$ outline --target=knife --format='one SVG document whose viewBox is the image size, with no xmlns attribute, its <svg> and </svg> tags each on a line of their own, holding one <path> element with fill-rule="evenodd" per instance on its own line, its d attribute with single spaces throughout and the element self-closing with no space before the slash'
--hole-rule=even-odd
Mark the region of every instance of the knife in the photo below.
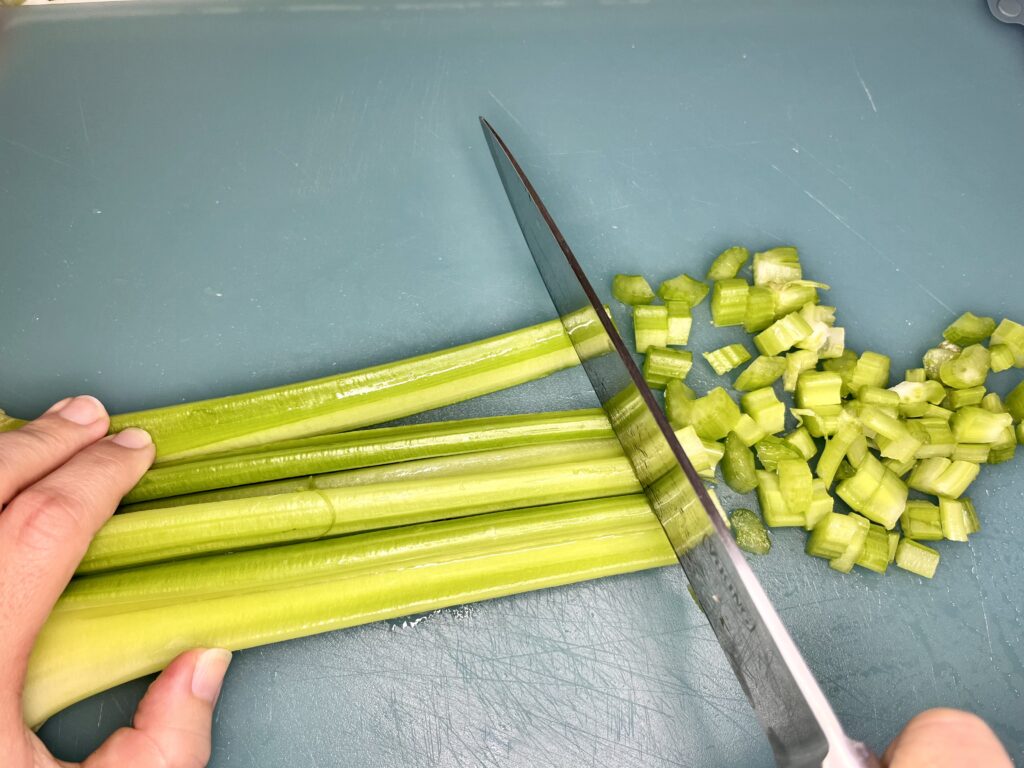
<svg viewBox="0 0 1024 768">
<path fill-rule="evenodd" d="M 875 768 L 878 760 L 861 744 L 848 738 L 825 696 L 764 591 L 734 542 L 721 513 L 712 501 L 575 256 L 523 170 L 492 126 L 481 116 L 481 122 L 493 160 L 531 254 L 583 366 L 691 586 L 767 736 L 778 765 L 787 768 Z M 590 329 L 586 339 L 578 338 L 582 313 L 587 313 Z M 594 346 L 592 327 L 603 328 L 607 344 Z"/>
</svg>

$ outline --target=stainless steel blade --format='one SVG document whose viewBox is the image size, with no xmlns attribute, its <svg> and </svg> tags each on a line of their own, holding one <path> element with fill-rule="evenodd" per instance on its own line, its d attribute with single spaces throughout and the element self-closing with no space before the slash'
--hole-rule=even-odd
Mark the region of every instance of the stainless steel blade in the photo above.
<svg viewBox="0 0 1024 768">
<path fill-rule="evenodd" d="M 576 346 L 583 366 L 674 549 L 697 598 L 768 737 L 779 766 L 866 767 L 878 763 L 863 746 L 848 739 L 824 695 L 763 590 L 733 540 L 721 516 L 683 450 L 574 255 L 522 169 L 488 121 L 479 118 L 500 177 L 529 248 L 555 306 Z M 582 312 L 599 319 L 608 340 L 596 355 L 592 332 L 578 343 L 574 332 Z"/>
</svg>

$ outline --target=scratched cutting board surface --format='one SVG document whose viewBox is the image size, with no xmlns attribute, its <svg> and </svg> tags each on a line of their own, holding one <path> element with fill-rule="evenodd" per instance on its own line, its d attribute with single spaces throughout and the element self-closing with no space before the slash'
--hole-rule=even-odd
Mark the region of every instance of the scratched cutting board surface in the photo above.
<svg viewBox="0 0 1024 768">
<path fill-rule="evenodd" d="M 809 276 L 829 283 L 851 346 L 889 352 L 896 372 L 913 365 L 956 313 L 1024 314 L 1020 203 L 1024 198 L 1024 53 L 1021 28 L 998 24 L 982 2 L 804 3 L 535 0 L 273 4 L 212 1 L 188 5 L 115 4 L 17 9 L 0 17 L 0 406 L 32 416 L 60 397 L 85 390 L 121 411 L 265 386 L 436 349 L 547 319 L 552 313 L 483 144 L 476 116 L 488 115 L 517 153 L 599 287 L 618 271 L 644 272 L 654 281 L 685 270 L 701 274 L 710 257 L 729 244 L 800 246 Z M 216 719 L 213 766 L 767 766 L 767 742 L 677 569 L 665 569 L 411 617 L 236 654 Z M 986 469 L 973 490 L 985 527 L 968 545 L 940 544 L 942 567 L 930 583 L 903 572 L 841 576 L 801 553 L 803 533 L 777 531 L 773 552 L 752 563 L 851 734 L 880 749 L 915 711 L 938 704 L 965 707 L 987 717 L 1018 760 L 1024 756 L 1022 630 L 1024 468 L 1019 462 Z M 62 758 L 80 758 L 129 717 L 144 680 L 83 702 L 49 721 L 41 735 Z M 577 407 L 595 402 L 579 370 L 446 410 L 456 416 Z M 707 309 L 699 309 L 693 347 L 705 350 L 740 336 L 707 328 Z M 713 380 L 701 361 L 690 378 L 703 388 Z M 1020 371 L 996 379 L 1004 393 Z"/>
</svg>

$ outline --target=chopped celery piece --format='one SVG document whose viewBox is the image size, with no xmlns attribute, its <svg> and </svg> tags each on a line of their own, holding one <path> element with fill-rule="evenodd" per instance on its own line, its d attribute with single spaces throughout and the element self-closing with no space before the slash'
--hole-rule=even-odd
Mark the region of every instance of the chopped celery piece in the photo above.
<svg viewBox="0 0 1024 768">
<path fill-rule="evenodd" d="M 770 386 L 784 373 L 786 363 L 783 358 L 760 355 L 751 362 L 737 378 L 733 387 L 739 391 L 748 391 Z"/>
<path fill-rule="evenodd" d="M 818 282 L 802 280 L 797 280 L 782 284 L 773 284 L 769 286 L 774 293 L 775 316 L 780 317 L 798 310 L 809 303 L 814 304 L 820 301 L 816 290 L 821 289 L 828 290 L 829 286 Z"/>
<path fill-rule="evenodd" d="M 805 514 L 795 512 L 788 507 L 784 499 L 778 476 L 773 472 L 762 470 L 757 470 L 757 493 L 762 515 L 766 524 L 772 527 L 803 526 L 805 521 Z"/>
<path fill-rule="evenodd" d="M 615 299 L 624 304 L 632 306 L 650 304 L 655 299 L 655 295 L 647 280 L 641 275 L 634 275 L 616 274 L 612 282 L 612 294 Z"/>
<path fill-rule="evenodd" d="M 859 467 L 864 458 L 868 455 L 868 446 L 867 441 L 863 433 L 858 433 L 847 449 L 846 457 L 854 467 Z"/>
<path fill-rule="evenodd" d="M 884 446 L 880 444 L 882 456 L 900 461 L 905 461 L 914 457 L 921 447 L 923 442 L 912 435 L 910 431 L 904 423 L 882 412 L 878 407 L 867 405 L 861 409 L 860 420 L 866 428 L 873 431 L 879 438 L 883 437 L 887 440 Z"/>
<path fill-rule="evenodd" d="M 953 497 L 960 497 L 980 472 L 980 465 L 975 463 L 955 460 L 942 474 L 935 483 L 935 495 Z"/>
<path fill-rule="evenodd" d="M 983 385 L 990 368 L 988 350 L 979 344 L 974 344 L 963 349 L 960 355 L 945 362 L 940 367 L 940 379 L 945 385 L 958 389 L 962 389 Z"/>
<path fill-rule="evenodd" d="M 968 541 L 969 525 L 966 507 L 961 500 L 944 497 L 939 497 L 939 514 L 943 538 L 954 541 Z"/>
<path fill-rule="evenodd" d="M 1015 432 L 1018 444 L 1024 445 L 1024 420 L 1016 425 Z"/>
<path fill-rule="evenodd" d="M 999 439 L 1002 432 L 1008 427 L 1012 426 L 1013 419 L 1010 413 L 994 413 L 977 406 L 965 406 L 956 411 L 951 420 L 950 424 L 955 440 L 959 443 L 992 443 Z"/>
<path fill-rule="evenodd" d="M 863 404 L 898 408 L 900 401 L 900 395 L 894 390 L 871 386 L 863 386 L 856 394 L 857 399 Z"/>
<path fill-rule="evenodd" d="M 966 312 L 944 330 L 943 337 L 948 341 L 962 347 L 979 343 L 989 337 L 997 327 L 993 318 L 976 316 L 970 312 Z"/>
<path fill-rule="evenodd" d="M 753 554 L 767 554 L 771 547 L 771 542 L 767 531 L 759 516 L 750 509 L 737 508 L 730 517 L 731 526 L 738 548 Z"/>
<path fill-rule="evenodd" d="M 866 508 L 870 500 L 879 489 L 886 470 L 884 466 L 870 454 L 866 454 L 857 469 L 853 476 L 840 482 L 836 488 L 836 494 L 854 510 L 859 512 Z"/>
<path fill-rule="evenodd" d="M 757 333 L 771 325 L 775 318 L 775 295 L 772 290 L 764 286 L 752 286 L 747 295 L 747 302 L 743 324 L 745 332 L 752 333 Z"/>
<path fill-rule="evenodd" d="M 861 517 L 832 512 L 826 515 L 813 529 L 807 541 L 805 550 L 807 554 L 831 560 L 844 554 L 849 546 L 857 537 L 861 531 L 869 528 L 869 524 Z"/>
<path fill-rule="evenodd" d="M 767 432 L 759 425 L 747 414 L 742 414 L 733 429 L 733 430 L 745 446 L 750 447 L 767 436 Z"/>
<path fill-rule="evenodd" d="M 790 349 L 811 333 L 811 327 L 799 312 L 791 312 L 778 320 L 754 337 L 754 342 L 760 352 L 766 356 L 773 356 Z"/>
<path fill-rule="evenodd" d="M 722 442 L 705 440 L 701 442 L 708 457 L 709 468 L 711 470 L 709 479 L 714 480 L 714 470 L 720 463 L 724 455 L 724 446 Z"/>
<path fill-rule="evenodd" d="M 858 359 L 856 353 L 849 349 L 845 349 L 839 357 L 825 360 L 821 363 L 823 370 L 833 371 L 839 374 L 843 382 L 843 395 L 850 394 L 849 383 Z"/>
<path fill-rule="evenodd" d="M 853 477 L 856 473 L 856 469 L 850 462 L 848 459 L 843 459 L 836 471 L 835 478 L 838 482 Z"/>
<path fill-rule="evenodd" d="M 735 278 L 739 271 L 749 258 L 749 252 L 747 248 L 740 246 L 734 246 L 725 250 L 715 258 L 705 277 L 709 280 L 719 280 Z"/>
<path fill-rule="evenodd" d="M 791 432 L 786 436 L 786 440 L 801 453 L 804 459 L 809 461 L 817 452 L 817 446 L 805 427 L 800 427 Z"/>
<path fill-rule="evenodd" d="M 940 377 L 940 371 L 942 364 L 956 357 L 961 351 L 961 347 L 946 341 L 942 341 L 939 346 L 928 350 L 924 355 L 922 360 L 926 373 L 926 378 L 937 381 Z"/>
<path fill-rule="evenodd" d="M 812 494 L 811 503 L 805 516 L 804 530 L 810 531 L 834 509 L 834 499 L 828 492 L 824 482 L 818 478 L 813 478 L 812 483 Z"/>
<path fill-rule="evenodd" d="M 883 459 L 883 465 L 894 474 L 901 478 L 913 469 L 917 462 L 917 458 L 912 458 L 902 461 L 897 461 L 891 458 Z"/>
<path fill-rule="evenodd" d="M 721 464 L 723 478 L 729 487 L 738 493 L 747 493 L 753 490 L 757 485 L 756 467 L 752 451 L 735 432 L 730 432 L 725 441 L 725 449 Z"/>
<path fill-rule="evenodd" d="M 713 476 L 713 468 L 712 460 L 703 442 L 692 426 L 687 426 L 675 431 L 675 435 L 683 450 L 695 470 L 703 477 L 709 473 Z"/>
<path fill-rule="evenodd" d="M 873 386 L 884 388 L 888 386 L 890 363 L 890 357 L 870 351 L 864 351 L 858 359 L 849 380 L 848 387 L 851 392 L 858 392 L 862 386 Z"/>
<path fill-rule="evenodd" d="M 1004 402 L 1005 407 L 1007 411 L 1011 416 L 1014 422 L 1024 422 L 1024 380 L 1016 385 L 1014 389 L 1008 394 Z"/>
<path fill-rule="evenodd" d="M 978 405 L 983 399 L 986 392 L 984 385 L 970 387 L 961 389 L 953 389 L 949 390 L 944 402 L 951 409 L 956 410 L 968 406 Z"/>
<path fill-rule="evenodd" d="M 745 393 L 741 398 L 741 404 L 743 411 L 750 415 L 768 434 L 774 434 L 784 431 L 786 406 L 779 400 L 770 386 Z"/>
<path fill-rule="evenodd" d="M 797 408 L 791 409 L 791 413 L 796 417 L 800 425 L 804 426 L 813 437 L 826 437 L 834 434 L 838 426 L 842 408 L 839 404 L 832 406 L 822 406 L 814 410 Z"/>
<path fill-rule="evenodd" d="M 924 368 L 915 368 L 913 369 L 907 369 L 905 375 L 905 380 L 911 382 L 923 382 L 927 380 L 926 372 Z"/>
<path fill-rule="evenodd" d="M 928 410 L 929 404 L 935 404 L 941 402 L 946 396 L 946 390 L 941 384 L 933 380 L 923 382 L 915 382 L 903 381 L 890 389 L 900 397 L 900 411 L 902 415 L 914 417 L 923 416 Z"/>
<path fill-rule="evenodd" d="M 887 531 L 888 543 L 888 560 L 890 564 L 895 560 L 896 553 L 901 536 L 901 534 L 897 531 Z"/>
<path fill-rule="evenodd" d="M 1016 441 L 1015 443 L 1002 447 L 991 447 L 986 462 L 989 464 L 997 464 L 1012 460 L 1014 458 L 1016 450 Z"/>
<path fill-rule="evenodd" d="M 810 370 L 800 375 L 797 383 L 795 399 L 798 407 L 816 410 L 822 406 L 837 405 L 841 404 L 841 393 L 842 381 L 838 373 L 826 371 L 816 371 Z"/>
<path fill-rule="evenodd" d="M 983 397 L 980 403 L 981 407 L 990 412 L 995 413 L 1006 413 L 1008 412 L 998 393 L 990 392 Z"/>
<path fill-rule="evenodd" d="M 863 517 L 855 513 L 849 515 L 857 527 L 841 555 L 830 560 L 828 566 L 843 573 L 849 573 L 863 552 L 870 529 L 870 523 Z"/>
<path fill-rule="evenodd" d="M 827 335 L 823 344 L 818 350 L 819 357 L 823 359 L 836 358 L 840 357 L 845 351 L 845 329 L 842 327 L 834 327 L 828 329 Z"/>
<path fill-rule="evenodd" d="M 675 379 L 684 380 L 692 366 L 692 352 L 676 350 L 652 346 L 647 351 L 643 366 L 643 376 L 650 386 L 661 389 L 665 387 L 669 380 Z"/>
<path fill-rule="evenodd" d="M 906 503 L 906 507 L 900 519 L 902 533 L 905 537 L 916 540 L 943 540 L 943 529 L 941 523 L 939 507 L 929 502 L 921 500 L 911 500 Z"/>
<path fill-rule="evenodd" d="M 924 417 L 937 417 L 948 422 L 951 418 L 953 414 L 953 411 L 933 404 L 929 404 L 924 413 Z"/>
<path fill-rule="evenodd" d="M 977 463 L 987 463 L 991 449 L 989 444 L 958 443 L 954 447 L 949 458 L 955 461 L 963 461 Z"/>
<path fill-rule="evenodd" d="M 676 301 L 667 301 L 666 305 L 667 315 L 667 337 L 666 346 L 682 346 L 687 345 L 692 325 L 692 316 L 689 305 L 684 302 Z"/>
<path fill-rule="evenodd" d="M 1015 360 L 1013 350 L 1008 344 L 993 344 L 989 346 L 990 358 L 990 367 L 992 372 L 1000 372 L 1013 367 Z"/>
<path fill-rule="evenodd" d="M 634 323 L 635 345 L 636 351 L 641 354 L 646 353 L 649 347 L 666 347 L 668 340 L 668 310 L 666 306 L 660 305 L 639 305 L 634 307 L 633 315 Z"/>
<path fill-rule="evenodd" d="M 658 296 L 665 301 L 677 301 L 685 303 L 691 307 L 698 305 L 707 294 L 709 289 L 706 284 L 691 277 L 685 273 L 663 282 L 658 289 Z"/>
<path fill-rule="evenodd" d="M 734 428 L 740 417 L 740 410 L 726 391 L 719 386 L 704 396 L 694 401 L 691 411 L 691 423 L 703 440 L 718 440 L 726 437 Z"/>
<path fill-rule="evenodd" d="M 883 466 L 883 477 L 878 489 L 868 501 L 862 512 L 866 517 L 888 529 L 892 529 L 905 508 L 908 495 L 908 487 L 896 474 Z"/>
<path fill-rule="evenodd" d="M 914 469 L 907 482 L 910 488 L 925 493 L 937 495 L 936 484 L 946 470 L 950 468 L 952 463 L 949 459 L 942 457 L 935 457 L 921 460 Z"/>
<path fill-rule="evenodd" d="M 801 524 L 805 523 L 805 517 L 812 501 L 812 475 L 806 460 L 800 459 L 781 459 L 778 463 L 777 470 L 780 488 L 786 508 L 793 513 L 802 515 Z"/>
<path fill-rule="evenodd" d="M 741 343 L 734 343 L 709 352 L 702 353 L 705 359 L 718 375 L 723 375 L 752 358 L 750 353 Z"/>
<path fill-rule="evenodd" d="M 974 504 L 970 497 L 962 497 L 960 500 L 964 507 L 967 529 L 967 533 L 970 535 L 980 532 L 981 528 Z"/>
<path fill-rule="evenodd" d="M 813 370 L 820 358 L 816 352 L 809 350 L 796 350 L 788 353 L 785 357 L 785 367 L 783 375 L 783 390 L 789 392 L 795 392 L 799 376 L 805 371 Z"/>
<path fill-rule="evenodd" d="M 665 386 L 665 410 L 669 421 L 675 430 L 691 424 L 691 411 L 693 403 L 696 399 L 694 392 L 680 380 L 672 379 Z"/>
<path fill-rule="evenodd" d="M 826 442 L 816 468 L 816 473 L 823 481 L 826 487 L 831 485 L 840 464 L 853 442 L 862 435 L 859 425 L 854 420 L 848 420 L 841 423 L 835 433 Z"/>
<path fill-rule="evenodd" d="M 716 327 L 723 327 L 743 324 L 746 312 L 749 285 L 745 280 L 738 278 L 732 278 L 716 281 L 712 291 L 711 307 L 712 321 Z"/>
<path fill-rule="evenodd" d="M 1019 368 L 1024 367 L 1024 326 L 1009 319 L 1003 319 L 991 336 L 990 346 L 1005 345 L 1009 347 L 1014 357 L 1014 366 Z"/>
<path fill-rule="evenodd" d="M 940 558 L 939 553 L 934 549 L 907 538 L 903 538 L 899 541 L 895 557 L 895 564 L 899 567 L 926 578 L 932 578 L 937 568 Z"/>
<path fill-rule="evenodd" d="M 942 418 L 934 417 L 923 417 L 906 422 L 909 427 L 913 425 L 919 427 L 924 437 L 924 442 L 915 455 L 918 459 L 932 458 L 938 456 L 951 456 L 956 442 L 948 421 Z"/>
<path fill-rule="evenodd" d="M 767 470 L 775 471 L 780 460 L 788 459 L 797 460 L 802 459 L 802 456 L 797 448 L 784 439 L 772 435 L 768 435 L 756 443 L 754 447 L 761 465 Z"/>
<path fill-rule="evenodd" d="M 774 248 L 763 252 L 754 253 L 753 266 L 754 283 L 759 286 L 771 283 L 784 283 L 802 279 L 802 273 L 797 248 L 788 246 Z"/>
<path fill-rule="evenodd" d="M 883 527 L 876 524 L 871 524 L 861 553 L 855 564 L 881 574 L 885 574 L 889 563 L 889 534 Z"/>
</svg>

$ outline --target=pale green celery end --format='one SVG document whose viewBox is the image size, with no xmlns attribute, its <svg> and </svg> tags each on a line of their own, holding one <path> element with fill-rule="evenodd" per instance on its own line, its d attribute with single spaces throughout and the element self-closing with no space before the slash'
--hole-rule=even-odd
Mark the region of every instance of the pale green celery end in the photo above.
<svg viewBox="0 0 1024 768">
<path fill-rule="evenodd" d="M 1015 360 L 1013 350 L 1008 344 L 994 344 L 989 347 L 990 355 L 990 364 L 992 372 L 1000 372 L 1008 369 L 1014 366 Z M 1 431 L 3 426 L 0 426 Z"/>
<path fill-rule="evenodd" d="M 642 304 L 650 304 L 655 298 L 654 292 L 646 279 L 641 275 L 632 275 L 618 274 L 613 277 L 612 286 L 612 294 L 615 299 L 624 304 L 631 306 Z"/>
<path fill-rule="evenodd" d="M 445 350 L 349 373 L 243 394 L 113 416 L 110 429 L 117 431 L 131 426 L 144 428 L 154 436 L 159 460 L 191 457 L 261 444 L 270 441 L 354 429 L 446 405 L 523 383 L 578 364 L 579 359 L 559 319 L 507 334 Z M 595 318 L 592 324 L 603 333 Z"/>
<path fill-rule="evenodd" d="M 675 563 L 675 557 L 653 514 L 639 527 L 580 539 L 568 528 L 564 540 L 537 547 L 527 542 L 525 547 L 478 556 L 455 539 L 448 555 L 433 554 L 431 560 L 408 567 L 401 563 L 383 572 L 372 570 L 349 579 L 343 571 L 319 581 L 225 596 L 196 603 L 187 601 L 150 609 L 91 618 L 62 610 L 53 614 L 36 641 L 26 682 L 22 713 L 33 727 L 61 709 L 92 694 L 161 669 L 180 653 L 195 647 L 218 647 L 237 650 L 434 609 Z"/>
<path fill-rule="evenodd" d="M 941 364 L 939 371 L 940 379 L 948 386 L 958 389 L 963 389 L 983 385 L 990 369 L 990 359 L 988 350 L 979 344 L 974 344 L 963 349 L 958 356 Z"/>
<path fill-rule="evenodd" d="M 739 391 L 750 391 L 769 386 L 782 376 L 786 368 L 785 358 L 760 355 L 751 362 L 739 375 L 734 384 L 734 388 Z"/>
<path fill-rule="evenodd" d="M 738 278 L 733 278 L 716 281 L 712 290 L 711 311 L 713 324 L 718 327 L 722 327 L 742 324 L 746 313 L 747 297 L 750 286 L 745 280 Z"/>
<path fill-rule="evenodd" d="M 963 347 L 979 343 L 990 336 L 996 330 L 996 324 L 993 318 L 975 316 L 970 312 L 966 312 L 944 330 L 943 337 L 948 341 Z"/>
<path fill-rule="evenodd" d="M 749 252 L 747 248 L 740 246 L 733 246 L 720 253 L 714 260 L 705 278 L 709 280 L 717 280 L 735 278 L 739 271 L 749 258 Z"/>
<path fill-rule="evenodd" d="M 1024 367 L 1024 326 L 1005 317 L 990 337 L 990 347 L 1002 344 L 1010 347 L 1014 357 L 1014 367 Z"/>
<path fill-rule="evenodd" d="M 640 305 L 635 307 L 633 312 L 635 345 L 636 351 L 641 354 L 645 353 L 650 346 L 665 347 L 668 340 L 668 308 L 662 305 Z"/>
<path fill-rule="evenodd" d="M 797 248 L 789 246 L 781 246 L 762 252 L 755 253 L 753 260 L 753 272 L 755 284 L 759 285 L 771 283 L 783 283 L 802 279 L 802 270 L 799 260 Z"/>
<path fill-rule="evenodd" d="M 857 527 L 846 548 L 841 555 L 829 561 L 829 566 L 835 570 L 845 573 L 851 572 L 854 566 L 863 553 L 870 530 L 870 524 L 866 519 L 855 513 L 851 513 L 850 518 L 857 522 Z"/>
<path fill-rule="evenodd" d="M 945 497 L 939 497 L 939 503 L 940 523 L 943 537 L 948 540 L 964 542 L 968 540 L 968 520 L 966 508 L 962 501 Z"/>
<path fill-rule="evenodd" d="M 906 538 L 902 538 L 897 546 L 895 558 L 895 564 L 899 567 L 926 578 L 932 578 L 939 564 L 940 556 L 936 550 Z"/>
<path fill-rule="evenodd" d="M 740 343 L 733 343 L 709 352 L 702 353 L 704 358 L 713 369 L 717 375 L 724 375 L 739 365 L 751 359 L 751 353 Z"/>
<path fill-rule="evenodd" d="M 683 346 L 687 344 L 692 327 L 692 317 L 689 306 L 683 302 L 670 301 L 666 302 L 667 313 L 667 327 L 666 346 Z"/>
<path fill-rule="evenodd" d="M 924 368 L 915 368 L 913 369 L 907 369 L 905 373 L 905 380 L 911 382 L 923 382 L 927 380 L 926 372 Z"/>
<path fill-rule="evenodd" d="M 450 477 L 440 477 L 347 488 L 328 489 L 144 511 L 112 517 L 96 535 L 77 572 L 84 573 L 216 552 L 312 539 L 507 509 L 638 492 L 639 486 L 630 464 L 624 457 Z"/>
<path fill-rule="evenodd" d="M 805 460 L 781 459 L 778 464 L 777 471 L 779 478 L 780 490 L 787 508 L 792 513 L 805 516 L 810 507 L 813 492 L 812 475 L 809 466 Z"/>
<path fill-rule="evenodd" d="M 692 307 L 697 305 L 702 301 L 709 291 L 708 286 L 684 273 L 663 282 L 658 289 L 658 296 L 665 301 L 681 301 Z"/>
<path fill-rule="evenodd" d="M 124 499 L 127 504 L 218 489 L 376 465 L 500 448 L 592 437 L 615 437 L 602 410 L 588 410 L 493 417 L 362 430 L 283 443 L 278 449 L 260 449 L 188 461 L 174 462 L 151 468 Z"/>
</svg>

